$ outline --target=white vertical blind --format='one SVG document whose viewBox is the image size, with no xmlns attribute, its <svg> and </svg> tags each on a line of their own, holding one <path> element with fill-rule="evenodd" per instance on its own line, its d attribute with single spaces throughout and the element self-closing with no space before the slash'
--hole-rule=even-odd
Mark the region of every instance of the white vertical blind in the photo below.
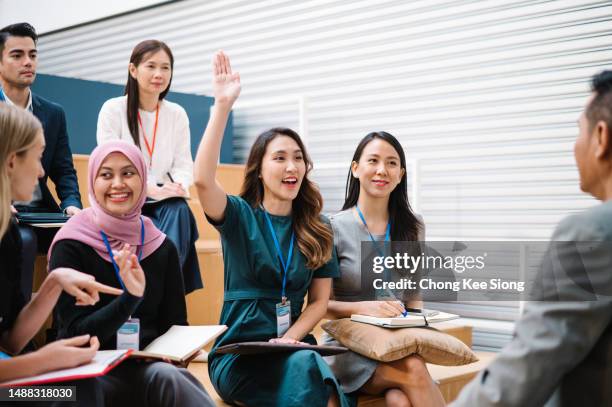
<svg viewBox="0 0 612 407">
<path fill-rule="evenodd" d="M 612 65 L 612 1 L 480 1 L 324 0 L 202 1 L 186 0 L 45 36 L 40 41 L 40 71 L 47 73 L 123 84 L 131 48 L 139 41 L 153 37 L 168 42 L 176 58 L 173 86 L 175 91 L 210 94 L 210 57 L 216 49 L 223 49 L 231 56 L 233 66 L 242 73 L 243 92 L 235 111 L 235 160 L 243 162 L 253 138 L 265 128 L 282 125 L 307 130 L 308 145 L 315 164 L 314 177 L 322 189 L 328 213 L 341 208 L 349 163 L 358 140 L 372 130 L 387 130 L 399 138 L 411 163 L 418 163 L 418 205 L 427 225 L 428 239 L 439 240 L 540 240 L 549 238 L 554 226 L 564 215 L 593 205 L 595 201 L 580 192 L 571 146 L 577 133 L 576 120 L 589 93 L 588 80 L 593 74 Z M 512 321 L 519 311 L 515 303 L 491 305 L 458 304 L 456 309 L 468 316 Z M 500 345 L 499 333 L 482 328 L 476 332 L 476 346 L 496 348 Z"/>
</svg>

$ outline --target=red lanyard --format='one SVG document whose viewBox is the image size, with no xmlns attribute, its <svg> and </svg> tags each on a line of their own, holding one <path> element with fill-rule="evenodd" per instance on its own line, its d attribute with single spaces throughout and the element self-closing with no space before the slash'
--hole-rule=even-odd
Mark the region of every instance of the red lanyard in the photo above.
<svg viewBox="0 0 612 407">
<path fill-rule="evenodd" d="M 158 103 L 156 110 L 155 122 L 154 127 L 152 145 L 149 144 L 143 125 L 141 119 L 140 112 L 137 116 L 143 135 L 146 147 L 150 157 L 149 168 L 152 164 L 152 159 L 155 147 L 156 140 L 156 136 L 158 124 L 159 105 Z"/>
</svg>

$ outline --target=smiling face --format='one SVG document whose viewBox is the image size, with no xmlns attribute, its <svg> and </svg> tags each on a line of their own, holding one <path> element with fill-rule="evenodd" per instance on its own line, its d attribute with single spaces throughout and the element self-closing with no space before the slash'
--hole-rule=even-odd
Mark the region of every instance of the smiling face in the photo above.
<svg viewBox="0 0 612 407">
<path fill-rule="evenodd" d="M 129 67 L 130 75 L 137 80 L 140 93 L 141 92 L 160 95 L 168 86 L 172 75 L 171 61 L 169 55 L 163 50 L 145 54 L 142 60 L 137 66 L 131 63 Z"/>
<path fill-rule="evenodd" d="M 290 137 L 282 135 L 276 137 L 269 142 L 262 160 L 260 177 L 262 181 L 264 189 L 264 197 L 277 199 L 283 201 L 293 201 L 296 197 L 299 191 L 306 172 L 306 165 L 304 159 L 303 153 L 296 141 Z"/>
<path fill-rule="evenodd" d="M 358 162 L 352 162 L 352 175 L 360 180 L 360 194 L 365 194 L 369 196 L 379 198 L 388 197 L 400 182 L 406 170 L 401 167 L 400 156 L 390 143 L 379 138 L 373 138 L 364 148 Z"/>
<path fill-rule="evenodd" d="M 93 186 L 95 198 L 99 205 L 109 214 L 119 216 L 124 215 L 130 212 L 138 202 L 143 189 L 143 185 L 142 180 L 134 165 L 124 154 L 117 152 L 113 152 L 106 157 L 96 175 Z"/>
<path fill-rule="evenodd" d="M 9 36 L 5 43 L 0 62 L 0 77 L 5 82 L 15 87 L 29 87 L 34 81 L 36 75 L 37 59 L 37 52 L 36 45 L 31 37 L 25 37 Z"/>
<path fill-rule="evenodd" d="M 45 145 L 44 137 L 42 131 L 40 131 L 31 147 L 19 154 L 16 154 L 8 159 L 8 173 L 11 185 L 11 190 L 12 200 L 21 201 L 31 201 L 35 187 L 38 185 L 38 179 L 44 176 L 44 171 L 40 160 L 44 151 Z"/>
</svg>

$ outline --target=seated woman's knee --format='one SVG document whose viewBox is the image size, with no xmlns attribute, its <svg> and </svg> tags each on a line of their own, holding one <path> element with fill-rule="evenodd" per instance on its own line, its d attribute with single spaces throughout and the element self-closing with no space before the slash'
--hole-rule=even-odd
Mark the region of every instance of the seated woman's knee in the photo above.
<svg viewBox="0 0 612 407">
<path fill-rule="evenodd" d="M 385 392 L 385 402 L 387 406 L 392 407 L 411 407 L 410 403 L 407 396 L 399 389 L 390 389 Z"/>
<path fill-rule="evenodd" d="M 406 372 L 406 384 L 417 387 L 430 385 L 432 380 L 427 369 L 427 367 L 423 359 L 419 356 L 415 355 L 411 355 L 397 361 L 401 369 Z"/>
</svg>

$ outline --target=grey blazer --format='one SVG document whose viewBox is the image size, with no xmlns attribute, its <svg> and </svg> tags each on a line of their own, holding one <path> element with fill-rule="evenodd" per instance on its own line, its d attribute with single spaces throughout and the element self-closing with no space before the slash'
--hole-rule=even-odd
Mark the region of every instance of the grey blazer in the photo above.
<svg viewBox="0 0 612 407">
<path fill-rule="evenodd" d="M 612 406 L 612 200 L 563 220 L 555 230 L 548 251 L 556 250 L 555 256 L 546 256 L 539 271 L 538 301 L 529 302 L 522 317 L 516 323 L 514 337 L 493 362 L 465 387 L 451 407 L 522 406 Z M 584 249 L 590 241 L 589 250 Z"/>
</svg>

